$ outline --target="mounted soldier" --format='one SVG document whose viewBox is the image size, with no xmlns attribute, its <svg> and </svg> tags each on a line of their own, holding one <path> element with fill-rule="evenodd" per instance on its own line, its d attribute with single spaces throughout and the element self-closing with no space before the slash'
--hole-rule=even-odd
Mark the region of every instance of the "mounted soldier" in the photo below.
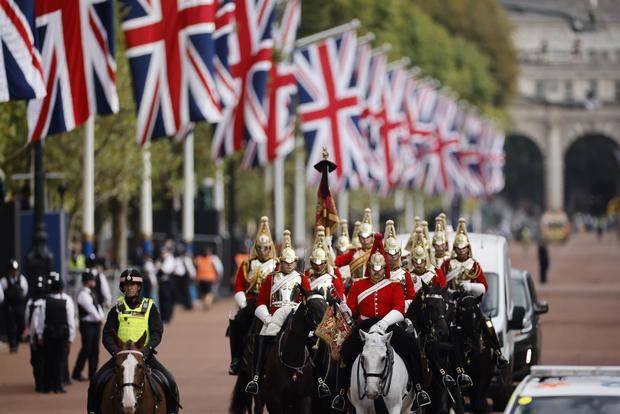
<svg viewBox="0 0 620 414">
<path fill-rule="evenodd" d="M 278 333 L 287 317 L 299 304 L 303 299 L 302 290 L 310 291 L 310 285 L 307 278 L 296 271 L 298 258 L 295 251 L 291 245 L 290 231 L 285 230 L 282 251 L 280 255 L 280 267 L 279 271 L 266 276 L 262 282 L 256 302 L 255 316 L 261 321 L 263 325 L 256 341 L 255 341 L 253 378 L 246 386 L 245 391 L 256 396 L 259 392 L 259 384 L 263 369 L 266 343 L 267 339 L 275 337 Z"/>
<path fill-rule="evenodd" d="M 231 353 L 231 362 L 229 370 L 230 376 L 239 374 L 245 339 L 250 329 L 256 307 L 256 299 L 265 278 L 276 270 L 278 264 L 275 247 L 270 231 L 268 218 L 263 215 L 255 241 L 248 258 L 243 261 L 236 274 L 234 289 L 234 299 L 240 309 L 234 318 L 229 321 L 229 333 Z"/>
<path fill-rule="evenodd" d="M 438 268 L 431 264 L 431 260 L 429 256 L 427 247 L 428 243 L 422 227 L 417 227 L 412 237 L 411 256 L 411 273 L 416 293 L 421 290 L 423 284 L 428 286 L 433 285 L 443 288 L 446 286 L 445 274 L 442 269 Z"/>
<path fill-rule="evenodd" d="M 342 360 L 340 377 L 345 379 L 344 383 L 332 404 L 334 408 L 344 412 L 345 405 L 344 394 L 349 383 L 351 366 L 353 362 L 362 349 L 360 330 L 371 333 L 377 332 L 384 334 L 388 331 L 392 332 L 391 344 L 413 372 L 410 376 L 414 380 L 418 403 L 421 407 L 430 403 L 430 397 L 422 388 L 421 384 L 423 377 L 417 358 L 413 351 L 416 347 L 415 340 L 412 336 L 407 334 L 398 324 L 404 320 L 405 301 L 401 285 L 390 280 L 390 271 L 383 245 L 383 235 L 376 232 L 372 248 L 368 253 L 368 260 L 365 267 L 366 277 L 354 283 L 347 297 L 347 303 L 342 305 L 342 309 L 358 321 L 357 325 L 350 336 L 344 342 L 341 354 Z"/>
<path fill-rule="evenodd" d="M 384 234 L 384 248 L 387 255 L 387 260 L 390 270 L 391 280 L 399 283 L 402 287 L 405 300 L 405 311 L 415 297 L 415 291 L 413 281 L 410 273 L 402 267 L 401 260 L 401 244 L 396 235 L 395 225 L 393 220 L 387 220 L 386 222 Z"/>
<path fill-rule="evenodd" d="M 331 297 L 332 290 L 335 291 L 340 299 L 344 301 L 345 295 L 345 290 L 344 285 L 337 268 L 333 266 L 328 247 L 325 244 L 325 231 L 323 226 L 317 226 L 316 236 L 314 246 L 310 258 L 310 268 L 306 269 L 304 273 L 309 280 L 311 289 L 318 292 L 327 300 Z"/>
<path fill-rule="evenodd" d="M 359 242 L 359 247 L 352 246 L 347 252 L 335 258 L 335 265 L 340 268 L 349 265 L 350 279 L 343 281 L 346 288 L 350 288 L 356 281 L 360 280 L 364 277 L 366 264 L 368 260 L 373 243 L 373 228 L 370 209 L 366 207 L 363 219 L 361 223 L 357 234 Z"/>
<path fill-rule="evenodd" d="M 436 266 L 440 268 L 445 261 L 450 260 L 450 257 L 446 223 L 442 215 L 438 215 L 435 220 L 435 228 L 434 233 L 432 239 L 432 246 L 434 253 L 434 258 Z"/>
<path fill-rule="evenodd" d="M 102 366 L 92 379 L 89 386 L 87 407 L 89 413 L 97 413 L 100 409 L 99 397 L 102 392 L 101 388 L 109 381 L 114 372 L 114 356 L 122 350 L 119 344 L 129 342 L 138 343 L 145 333 L 146 335 L 145 345 L 142 352 L 145 363 L 164 377 L 161 385 L 166 391 L 166 406 L 169 413 L 178 413 L 179 403 L 178 389 L 174 377 L 155 357 L 157 347 L 161 341 L 163 333 L 163 324 L 158 310 L 153 300 L 140 296 L 143 283 L 143 277 L 137 269 L 126 269 L 120 274 L 119 289 L 124 294 L 118 297 L 116 306 L 112 307 L 109 312 L 103 329 L 102 342 L 107 351 L 111 354 L 111 358 Z"/>
<path fill-rule="evenodd" d="M 457 226 L 455 239 L 453 244 L 453 248 L 450 260 L 443 263 L 442 270 L 445 272 L 447 281 L 452 289 L 466 292 L 475 297 L 481 296 L 485 294 L 488 288 L 487 282 L 480 264 L 473 258 L 471 244 L 468 237 L 466 226 L 466 222 L 464 218 L 460 218 Z M 491 320 L 485 317 L 486 321 L 484 338 L 487 343 L 494 351 L 497 358 L 496 363 L 498 368 L 502 369 L 508 365 L 508 361 L 502 355 L 499 341 Z"/>
</svg>

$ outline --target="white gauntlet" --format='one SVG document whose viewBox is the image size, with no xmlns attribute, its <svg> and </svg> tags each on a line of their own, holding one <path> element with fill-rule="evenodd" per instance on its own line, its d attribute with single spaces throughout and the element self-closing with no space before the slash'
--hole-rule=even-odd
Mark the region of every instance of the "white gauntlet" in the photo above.
<svg viewBox="0 0 620 414">
<path fill-rule="evenodd" d="M 240 292 L 235 293 L 233 297 L 235 301 L 241 310 L 247 306 L 247 301 L 246 296 L 244 292 L 240 291 Z"/>
</svg>

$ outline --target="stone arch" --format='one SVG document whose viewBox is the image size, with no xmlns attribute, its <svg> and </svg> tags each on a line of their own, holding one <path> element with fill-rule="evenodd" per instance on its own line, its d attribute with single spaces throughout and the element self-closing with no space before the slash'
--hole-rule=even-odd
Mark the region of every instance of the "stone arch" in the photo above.
<svg viewBox="0 0 620 414">
<path fill-rule="evenodd" d="M 620 194 L 620 140 L 611 134 L 598 132 L 601 130 L 584 131 L 579 135 L 573 135 L 566 139 L 563 146 L 564 172 L 564 203 L 566 211 L 572 214 L 579 212 L 595 215 L 601 215 L 605 213 L 607 204 L 611 198 Z"/>
<path fill-rule="evenodd" d="M 544 205 L 545 193 L 544 173 L 545 163 L 544 150 L 537 139 L 520 132 L 514 131 L 507 134 L 504 148 L 506 156 L 505 173 L 506 184 L 502 194 L 511 204 L 528 210 L 532 213 L 537 213 L 541 211 Z"/>
<path fill-rule="evenodd" d="M 580 123 L 575 123 L 570 125 L 567 132 L 564 134 L 562 149 L 563 150 L 562 154 L 564 158 L 568 150 L 575 142 L 582 138 L 589 136 L 602 136 L 616 143 L 616 145 L 620 146 L 620 136 L 617 129 L 620 125 L 615 125 L 611 123 L 602 123 L 587 125 Z"/>
</svg>

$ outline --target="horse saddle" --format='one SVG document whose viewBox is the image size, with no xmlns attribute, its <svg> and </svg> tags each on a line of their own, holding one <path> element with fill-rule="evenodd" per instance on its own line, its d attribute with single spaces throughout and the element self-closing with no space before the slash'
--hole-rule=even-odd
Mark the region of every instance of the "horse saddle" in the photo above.
<svg viewBox="0 0 620 414">
<path fill-rule="evenodd" d="M 170 383 L 165 375 L 160 371 L 156 369 L 151 367 L 151 375 L 146 377 L 148 377 L 150 382 L 151 381 L 155 380 L 161 387 L 164 391 L 165 395 L 163 396 L 159 395 L 158 398 L 166 398 L 167 404 L 169 407 L 174 404 L 178 405 L 179 408 L 183 408 L 179 402 L 179 394 L 177 388 L 173 389 Z M 150 384 L 153 390 L 157 390 L 154 384 Z"/>
</svg>

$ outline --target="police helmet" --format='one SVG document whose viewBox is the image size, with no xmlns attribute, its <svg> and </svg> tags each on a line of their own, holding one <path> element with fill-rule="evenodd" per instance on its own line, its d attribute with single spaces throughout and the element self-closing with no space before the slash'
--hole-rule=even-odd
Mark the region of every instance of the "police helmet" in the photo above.
<svg viewBox="0 0 620 414">
<path fill-rule="evenodd" d="M 57 272 L 52 271 L 51 273 L 50 271 L 48 278 L 49 282 L 49 286 L 51 290 L 62 290 L 64 287 L 64 281 L 61 275 Z"/>
<path fill-rule="evenodd" d="M 19 269 L 19 263 L 14 259 L 10 259 L 8 265 L 8 270 L 9 272 L 14 271 L 18 271 Z"/>
<path fill-rule="evenodd" d="M 94 272 L 90 269 L 86 269 L 82 274 L 81 277 L 82 283 L 86 283 L 88 281 L 92 280 L 96 280 L 96 276 Z"/>
<path fill-rule="evenodd" d="M 124 292 L 123 288 L 125 283 L 137 283 L 141 285 L 143 284 L 143 278 L 141 274 L 137 269 L 130 268 L 123 271 L 120 276 L 119 285 L 120 290 Z"/>
</svg>

